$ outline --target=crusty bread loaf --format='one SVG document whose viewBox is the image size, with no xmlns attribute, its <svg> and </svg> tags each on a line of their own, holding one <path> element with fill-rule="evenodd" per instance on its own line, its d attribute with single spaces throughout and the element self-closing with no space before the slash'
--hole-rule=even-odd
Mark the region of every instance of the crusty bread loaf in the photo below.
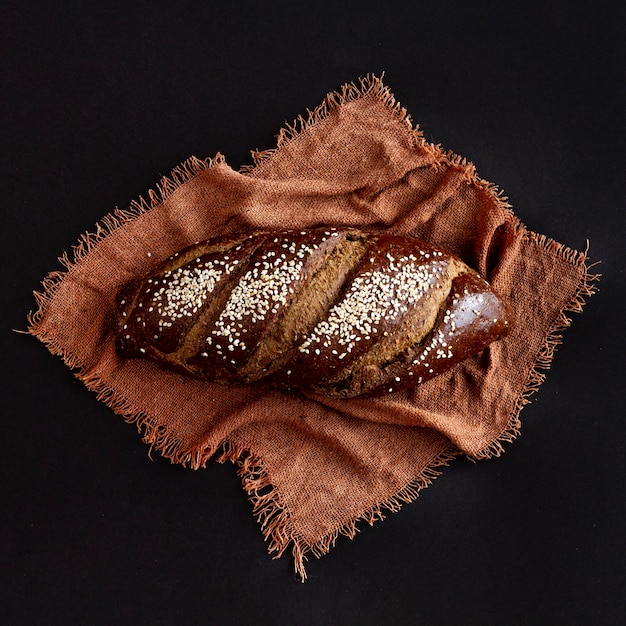
<svg viewBox="0 0 626 626">
<path fill-rule="evenodd" d="M 157 266 L 149 275 L 126 286 L 118 296 L 118 351 L 125 357 L 147 357 L 166 367 L 198 378 L 224 383 L 260 383 L 286 388 L 297 388 L 331 397 L 345 397 L 392 392 L 424 382 L 484 348 L 509 331 L 513 314 L 478 274 L 454 256 L 414 238 L 365 233 L 355 229 L 321 228 L 301 231 L 265 232 L 213 239 L 190 246 Z"/>
</svg>

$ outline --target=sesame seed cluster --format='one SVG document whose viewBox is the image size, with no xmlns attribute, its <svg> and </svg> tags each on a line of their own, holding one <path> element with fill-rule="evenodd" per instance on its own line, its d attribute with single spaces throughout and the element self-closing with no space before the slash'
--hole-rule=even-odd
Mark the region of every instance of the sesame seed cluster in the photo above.
<svg viewBox="0 0 626 626">
<path fill-rule="evenodd" d="M 286 231 L 282 237 L 274 237 L 252 258 L 249 266 L 239 279 L 205 340 L 205 349 L 200 355 L 205 358 L 216 356 L 228 364 L 234 366 L 241 366 L 246 362 L 263 332 L 282 311 L 297 291 L 304 277 L 312 256 L 326 243 L 339 236 L 334 230 L 311 232 L 305 231 L 298 232 Z"/>
<path fill-rule="evenodd" d="M 241 246 L 237 246 L 225 254 L 214 254 L 197 257 L 192 261 L 176 269 L 166 271 L 160 276 L 148 280 L 148 285 L 137 307 L 151 314 L 148 332 L 153 333 L 152 338 L 158 347 L 174 348 L 186 330 L 211 298 L 217 289 L 235 270 L 239 264 Z"/>
<path fill-rule="evenodd" d="M 255 262 L 253 267 L 242 276 L 233 290 L 224 308 L 215 323 L 215 327 L 205 341 L 210 344 L 221 338 L 225 338 L 228 351 L 247 350 L 243 335 L 248 332 L 247 325 L 264 321 L 267 315 L 274 315 L 286 304 L 288 297 L 294 293 L 294 284 L 300 278 L 304 264 L 304 260 L 318 246 L 301 245 L 297 247 L 293 244 L 287 248 L 297 257 L 287 261 L 285 253 L 280 254 L 270 251 Z M 225 348 L 216 342 L 216 350 L 223 355 Z"/>
<path fill-rule="evenodd" d="M 437 361 L 441 359 L 453 358 L 453 352 L 447 341 L 448 335 L 452 335 L 453 332 L 446 333 L 440 329 L 432 335 L 429 343 L 428 341 L 419 354 L 412 362 L 412 364 L 421 366 L 424 370 L 422 374 L 426 373 L 430 374 L 434 374 L 434 367 L 429 361 Z M 417 382 L 420 383 L 423 381 L 424 375 L 418 377 Z M 408 375 L 413 376 L 415 372 L 409 369 Z M 454 313 L 447 312 L 447 317 L 454 316 Z"/>
<path fill-rule="evenodd" d="M 196 267 L 183 267 L 173 271 L 169 271 L 164 274 L 161 280 L 157 279 L 153 280 L 154 294 L 151 300 L 149 312 L 156 308 L 159 317 L 159 326 L 171 326 L 173 320 L 185 316 L 190 317 L 199 310 L 214 290 L 217 283 L 225 273 L 230 273 L 233 266 L 218 262 L 196 263 Z"/>
<path fill-rule="evenodd" d="M 414 303 L 420 300 L 437 281 L 445 270 L 447 263 L 435 261 L 427 263 L 419 261 L 432 254 L 420 251 L 420 259 L 413 254 L 394 257 L 388 252 L 383 260 L 386 264 L 374 270 L 367 270 L 355 277 L 343 299 L 331 308 L 326 319 L 319 322 L 310 335 L 299 348 L 300 352 L 307 354 L 312 353 L 318 356 L 329 349 L 331 355 L 342 361 L 358 347 L 364 347 L 376 339 L 376 335 L 388 333 L 383 329 L 405 317 Z M 376 259 L 372 255 L 365 264 L 375 265 Z"/>
<path fill-rule="evenodd" d="M 143 283 L 134 300 L 130 296 L 120 302 L 120 312 L 124 322 L 122 328 L 124 334 L 119 338 L 129 349 L 136 344 L 146 344 L 137 349 L 144 355 L 148 346 L 169 354 L 177 349 L 186 332 L 201 313 L 216 291 L 233 272 L 241 261 L 243 249 L 249 247 L 247 243 L 234 246 L 225 254 L 219 250 L 204 254 L 200 253 L 189 261 L 183 263 L 184 256 L 175 253 L 165 262 L 171 269 L 153 272 Z"/>
</svg>

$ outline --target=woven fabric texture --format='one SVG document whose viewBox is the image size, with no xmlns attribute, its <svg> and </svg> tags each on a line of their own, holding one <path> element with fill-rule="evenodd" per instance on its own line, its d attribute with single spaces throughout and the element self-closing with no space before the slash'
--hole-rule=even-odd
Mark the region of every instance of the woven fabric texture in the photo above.
<svg viewBox="0 0 626 626">
<path fill-rule="evenodd" d="M 212 460 L 235 461 L 272 553 L 292 549 L 296 569 L 303 578 L 307 552 L 318 556 L 328 551 L 340 534 L 353 536 L 360 521 L 373 522 L 415 498 L 456 454 L 477 459 L 496 456 L 519 431 L 519 411 L 541 383 L 571 311 L 580 311 L 586 296 L 592 295 L 594 276 L 589 273 L 585 255 L 525 229 L 493 185 L 480 179 L 470 163 L 427 142 L 379 78 L 369 77 L 329 95 L 319 107 L 280 132 L 276 149 L 254 154 L 254 165 L 235 172 L 220 155 L 204 161 L 193 157 L 174 170 L 148 197 L 104 218 L 93 233 L 84 235 L 70 256 L 63 256 L 64 271 L 50 273 L 38 298 L 38 308 L 30 317 L 30 332 L 66 361 L 88 388 L 115 411 L 138 426 L 146 443 L 174 462 L 200 469 Z M 116 293 L 127 282 L 186 245 L 222 234 L 258 229 L 305 228 L 319 226 L 348 226 L 415 236 L 452 252 L 483 275 L 517 314 L 513 333 L 448 372 L 409 391 L 372 399 L 330 400 L 236 386 L 229 388 L 180 376 L 143 360 L 119 358 L 114 345 L 114 304 Z"/>
</svg>

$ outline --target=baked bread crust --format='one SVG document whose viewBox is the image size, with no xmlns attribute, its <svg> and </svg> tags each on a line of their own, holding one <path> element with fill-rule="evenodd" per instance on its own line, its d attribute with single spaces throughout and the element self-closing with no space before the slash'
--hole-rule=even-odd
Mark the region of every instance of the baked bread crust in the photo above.
<svg viewBox="0 0 626 626">
<path fill-rule="evenodd" d="M 122 356 L 148 358 L 163 366 L 198 378 L 223 383 L 256 383 L 342 398 L 393 392 L 422 383 L 482 350 L 512 327 L 512 312 L 477 273 L 453 255 L 411 237 L 367 233 L 354 229 L 319 228 L 299 231 L 262 232 L 198 242 L 165 260 L 147 275 L 123 287 L 117 299 L 117 349 Z"/>
</svg>

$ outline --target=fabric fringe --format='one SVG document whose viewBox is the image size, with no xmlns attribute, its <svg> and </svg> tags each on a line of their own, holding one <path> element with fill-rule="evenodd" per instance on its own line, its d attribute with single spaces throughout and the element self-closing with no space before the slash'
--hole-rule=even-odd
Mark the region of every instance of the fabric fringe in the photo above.
<svg viewBox="0 0 626 626">
<path fill-rule="evenodd" d="M 354 82 L 344 84 L 340 90 L 328 93 L 321 104 L 312 110 L 307 109 L 305 115 L 299 115 L 292 123 L 287 123 L 280 129 L 276 139 L 276 146 L 272 148 L 263 150 L 255 150 L 251 152 L 253 163 L 241 166 L 239 172 L 243 174 L 249 174 L 262 168 L 271 158 L 274 154 L 291 141 L 297 140 L 301 135 L 329 117 L 336 110 L 341 106 L 365 97 L 372 97 L 377 99 L 385 105 L 391 112 L 396 117 L 407 126 L 407 130 L 412 134 L 417 145 L 436 156 L 438 161 L 442 157 L 434 145 L 427 143 L 418 127 L 414 127 L 410 114 L 396 99 L 390 89 L 383 82 L 384 73 L 379 77 L 371 74 L 358 78 L 358 84 Z"/>
<path fill-rule="evenodd" d="M 328 93 L 321 104 L 312 110 L 308 109 L 306 115 L 300 115 L 291 123 L 287 123 L 280 129 L 276 138 L 276 146 L 265 150 L 253 150 L 251 154 L 253 162 L 240 167 L 239 174 L 249 174 L 261 170 L 279 150 L 287 144 L 298 139 L 302 134 L 326 119 L 342 105 L 367 97 L 372 97 L 378 100 L 400 121 L 405 125 L 416 147 L 431 155 L 433 168 L 450 167 L 461 170 L 465 181 L 488 194 L 496 204 L 500 208 L 512 218 L 517 220 L 506 197 L 496 184 L 480 178 L 473 163 L 451 151 L 444 150 L 441 145 L 427 142 L 419 126 L 414 124 L 408 111 L 396 99 L 390 88 L 383 83 L 384 71 L 379 78 L 372 73 L 358 79 L 358 84 L 354 82 L 344 84 L 339 91 Z"/>
<path fill-rule="evenodd" d="M 471 457 L 472 461 L 501 456 L 504 451 L 503 443 L 511 443 L 520 433 L 521 423 L 519 415 L 524 406 L 531 402 L 530 398 L 538 391 L 547 376 L 543 371 L 550 368 L 558 346 L 562 344 L 563 331 L 571 325 L 571 319 L 567 313 L 581 313 L 588 298 L 597 292 L 597 283 L 602 275 L 590 271 L 595 264 L 588 264 L 588 248 L 583 252 L 575 250 L 545 236 L 527 230 L 519 221 L 517 226 L 522 229 L 527 239 L 567 262 L 582 266 L 583 271 L 577 288 L 569 303 L 561 310 L 552 323 L 540 348 L 536 355 L 521 393 L 514 407 L 506 427 L 500 435 L 485 448 Z"/>
<path fill-rule="evenodd" d="M 149 449 L 149 456 L 154 449 L 174 463 L 197 469 L 205 467 L 212 458 L 221 463 L 231 461 L 237 465 L 244 489 L 252 501 L 253 512 L 261 527 L 270 554 L 280 557 L 291 544 L 296 573 L 303 582 L 306 578 L 305 563 L 309 553 L 319 557 L 329 552 L 340 536 L 355 538 L 361 521 L 371 525 L 384 518 L 387 512 L 397 512 L 403 504 L 411 502 L 440 475 L 440 469 L 462 453 L 451 444 L 431 461 L 419 475 L 393 496 L 363 512 L 357 519 L 348 522 L 311 545 L 295 530 L 289 511 L 259 460 L 247 450 L 229 441 L 223 442 L 218 450 L 208 446 L 191 449 L 185 447 L 176 435 L 159 425 L 102 382 L 96 374 L 85 371 L 77 356 L 67 351 L 54 339 L 39 331 L 38 327 L 61 282 L 72 267 L 108 235 L 160 204 L 183 184 L 205 170 L 226 161 L 219 152 L 213 159 L 201 159 L 192 156 L 163 177 L 154 190 L 132 202 L 127 210 L 117 209 L 97 223 L 94 232 L 85 232 L 73 247 L 71 256 L 66 252 L 58 259 L 65 270 L 51 272 L 42 280 L 42 292 L 34 292 L 37 308 L 28 314 L 28 332 L 42 341 L 53 354 L 59 355 L 81 381 L 104 403 L 128 422 L 136 425 Z M 486 194 L 518 224 L 510 205 L 496 185 L 479 178 L 472 163 L 454 153 L 444 151 L 440 145 L 428 143 L 418 127 L 414 127 L 410 116 L 382 81 L 384 74 L 379 77 L 370 74 L 329 94 L 319 106 L 298 117 L 279 131 L 275 148 L 252 152 L 253 164 L 240 167 L 240 174 L 249 174 L 262 168 L 278 150 L 331 115 L 339 106 L 366 97 L 376 97 L 406 126 L 416 146 L 431 154 L 433 167 L 452 167 L 462 170 L 465 180 Z M 584 272 L 575 295 L 553 323 L 531 369 L 522 394 L 515 407 L 506 428 L 495 441 L 471 458 L 478 459 L 498 456 L 504 451 L 503 444 L 516 438 L 520 429 L 519 413 L 543 382 L 545 374 L 538 370 L 549 368 L 556 348 L 562 341 L 562 331 L 571 324 L 565 312 L 580 312 L 589 296 L 596 292 L 595 283 L 601 275 L 590 273 L 586 252 L 577 252 L 541 235 L 526 231 L 528 238 L 565 259 L 584 266 Z"/>
<path fill-rule="evenodd" d="M 228 461 L 232 462 L 238 466 L 238 476 L 242 479 L 243 487 L 252 503 L 253 513 L 259 524 L 270 554 L 277 560 L 291 544 L 295 573 L 303 583 L 307 577 L 305 566 L 309 553 L 318 558 L 328 553 L 342 536 L 353 539 L 360 530 L 359 524 L 364 522 L 370 525 L 385 518 L 385 514 L 398 512 L 404 504 L 412 502 L 419 496 L 419 492 L 430 485 L 441 473 L 440 468 L 449 464 L 461 452 L 451 444 L 430 461 L 420 474 L 387 500 L 373 506 L 364 512 L 357 518 L 342 525 L 319 540 L 311 544 L 295 529 L 290 512 L 266 472 L 261 461 L 247 449 L 227 440 L 214 460 L 221 463 Z"/>
<path fill-rule="evenodd" d="M 97 399 L 105 404 L 117 414 L 121 415 L 127 423 L 135 425 L 141 434 L 142 441 L 149 447 L 148 455 L 152 460 L 152 454 L 154 450 L 173 464 L 177 464 L 195 470 L 205 468 L 217 451 L 220 445 L 208 446 L 210 445 L 188 447 L 174 432 L 159 424 L 142 411 L 137 410 L 127 399 L 103 383 L 97 374 L 86 374 L 78 372 L 77 376 L 87 388 L 96 393 Z"/>
<path fill-rule="evenodd" d="M 42 291 L 33 292 L 36 302 L 36 309 L 27 315 L 28 333 L 36 335 L 35 331 L 43 316 L 48 305 L 53 298 L 60 283 L 73 266 L 88 254 L 102 240 L 119 228 L 141 216 L 164 201 L 181 186 L 205 170 L 225 162 L 224 156 L 218 152 L 214 158 L 202 159 L 192 156 L 174 168 L 168 176 L 163 176 L 154 189 L 148 191 L 147 198 L 142 196 L 131 202 L 128 209 L 116 209 L 111 213 L 104 216 L 95 226 L 95 231 L 83 233 L 76 244 L 72 246 L 71 256 L 66 250 L 58 259 L 64 270 L 51 272 L 42 280 Z"/>
<path fill-rule="evenodd" d="M 88 371 L 77 355 L 67 350 L 53 337 L 41 331 L 39 327 L 48 307 L 61 283 L 72 267 L 93 250 L 96 245 L 110 234 L 154 208 L 174 193 L 179 187 L 207 169 L 225 162 L 224 156 L 218 152 L 214 158 L 201 159 L 192 156 L 174 168 L 169 175 L 162 177 L 154 189 L 148 191 L 147 196 L 132 201 L 126 210 L 116 209 L 96 223 L 94 231 L 82 234 L 70 253 L 64 252 L 58 259 L 64 269 L 50 272 L 42 281 L 42 290 L 33 292 L 36 304 L 35 310 L 30 311 L 27 317 L 28 326 L 27 333 L 36 337 L 54 354 L 61 357 L 64 362 L 95 396 L 127 422 L 136 425 L 142 437 L 142 441 L 149 446 L 149 456 L 154 448 L 172 462 L 196 469 L 204 467 L 215 453 L 215 449 L 190 449 L 184 446 L 175 434 L 158 425 L 144 413 L 135 407 L 124 397 L 105 385 L 96 373 Z"/>
<path fill-rule="evenodd" d="M 512 206 L 503 192 L 496 184 L 479 177 L 473 163 L 465 158 L 442 148 L 441 144 L 428 144 L 418 126 L 414 127 L 410 116 L 397 100 L 389 88 L 383 84 L 384 73 L 379 77 L 369 74 L 359 79 L 359 84 L 347 83 L 338 91 L 329 93 L 323 102 L 313 110 L 307 110 L 307 116 L 300 116 L 279 131 L 276 148 L 252 152 L 253 164 L 240 168 L 240 173 L 247 174 L 262 168 L 276 152 L 289 142 L 297 140 L 300 135 L 328 117 L 341 105 L 366 97 L 375 97 L 406 125 L 417 147 L 428 152 L 432 156 L 434 168 L 448 167 L 460 170 L 465 181 L 488 196 L 491 201 L 506 214 L 516 228 L 522 229 L 524 234 L 541 245 L 549 252 L 565 259 L 569 262 L 583 264 L 585 268 L 581 281 L 574 296 L 552 325 L 530 371 L 522 393 L 502 433 L 488 446 L 469 458 L 478 460 L 499 456 L 504 452 L 503 444 L 512 442 L 520 433 L 521 424 L 519 414 L 522 408 L 530 402 L 529 398 L 537 391 L 546 377 L 539 369 L 549 369 L 556 349 L 562 340 L 562 331 L 571 324 L 565 312 L 581 312 L 587 298 L 595 293 L 594 282 L 599 279 L 599 275 L 589 273 L 590 266 L 586 265 L 587 254 L 566 247 L 553 240 L 526 230 L 512 210 Z"/>
<path fill-rule="evenodd" d="M 45 333 L 38 332 L 37 329 L 29 329 L 29 333 L 41 341 L 51 353 L 60 357 L 73 372 L 76 378 L 82 382 L 86 388 L 95 393 L 97 399 L 123 418 L 127 423 L 135 425 L 141 436 L 142 442 L 149 447 L 148 455 L 152 460 L 152 453 L 155 449 L 165 458 L 170 460 L 174 464 L 178 464 L 195 470 L 205 467 L 216 452 L 218 446 L 190 447 L 185 445 L 174 432 L 155 422 L 155 420 L 129 402 L 127 398 L 104 383 L 97 372 L 87 370 L 74 353 L 65 349 L 57 340 Z"/>
</svg>

